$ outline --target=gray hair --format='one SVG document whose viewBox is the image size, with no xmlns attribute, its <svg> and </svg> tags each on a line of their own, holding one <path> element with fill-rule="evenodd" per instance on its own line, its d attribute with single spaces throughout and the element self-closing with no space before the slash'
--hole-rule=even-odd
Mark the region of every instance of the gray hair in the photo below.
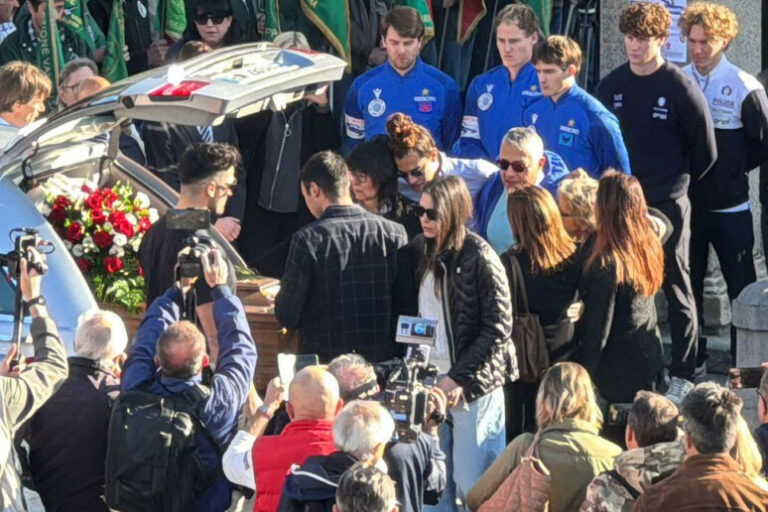
<svg viewBox="0 0 768 512">
<path fill-rule="evenodd" d="M 722 453 L 730 451 L 736 439 L 739 418 L 743 402 L 735 393 L 713 382 L 706 382 L 698 385 L 686 395 L 681 404 L 681 413 L 683 417 L 683 429 L 697 451 L 702 454 Z"/>
<path fill-rule="evenodd" d="M 106 362 L 125 351 L 128 341 L 128 335 L 123 321 L 116 313 L 106 310 L 92 309 L 80 314 L 74 340 L 74 348 L 76 355 L 97 361 Z"/>
<path fill-rule="evenodd" d="M 338 356 L 329 363 L 327 371 L 335 377 L 339 384 L 341 396 L 345 403 L 360 398 L 367 398 L 358 393 L 363 386 L 376 381 L 377 377 L 374 369 L 362 356 L 352 353 Z"/>
<path fill-rule="evenodd" d="M 541 138 L 533 127 L 516 127 L 509 130 L 504 137 L 500 147 L 500 151 L 504 144 L 511 144 L 530 158 L 532 164 L 537 164 L 544 155 L 544 146 Z"/>
<path fill-rule="evenodd" d="M 334 440 L 336 448 L 345 453 L 355 456 L 358 460 L 365 461 L 374 457 L 376 448 L 380 445 L 389 442 L 393 435 L 395 426 L 394 421 L 386 409 L 376 401 L 367 401 L 357 400 L 351 402 L 344 407 L 334 422 L 333 431 Z"/>
<path fill-rule="evenodd" d="M 273 46 L 284 49 L 291 48 L 302 50 L 310 50 L 311 48 L 306 37 L 303 33 L 296 31 L 286 31 L 278 34 L 272 42 Z"/>
<path fill-rule="evenodd" d="M 66 83 L 67 79 L 75 72 L 81 68 L 86 67 L 90 68 L 94 75 L 98 75 L 99 73 L 97 65 L 90 59 L 81 57 L 68 62 L 65 64 L 60 73 L 58 81 L 58 85 L 60 86 Z"/>
</svg>

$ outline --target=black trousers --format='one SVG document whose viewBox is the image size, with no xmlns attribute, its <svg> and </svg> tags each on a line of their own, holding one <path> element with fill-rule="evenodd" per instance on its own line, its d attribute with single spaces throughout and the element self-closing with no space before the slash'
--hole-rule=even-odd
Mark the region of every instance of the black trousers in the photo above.
<svg viewBox="0 0 768 512">
<path fill-rule="evenodd" d="M 508 443 L 522 433 L 527 432 L 533 433 L 536 432 L 536 419 L 535 402 L 539 383 L 523 383 L 516 382 L 512 383 L 507 383 L 504 388 L 506 419 L 506 438 Z"/>
<path fill-rule="evenodd" d="M 690 238 L 691 206 L 688 198 L 685 194 L 683 197 L 648 205 L 661 211 L 670 221 L 674 230 L 664 245 L 665 267 L 665 275 L 663 290 L 668 303 L 668 318 L 672 343 L 672 361 L 669 376 L 692 379 L 695 371 L 698 336 L 698 327 L 695 301 L 690 278 Z"/>
<path fill-rule="evenodd" d="M 694 208 L 691 223 L 691 280 L 696 301 L 701 333 L 704 283 L 707 267 L 710 243 L 714 248 L 727 286 L 729 301 L 733 301 L 745 287 L 756 280 L 756 274 L 753 255 L 754 236 L 753 232 L 752 215 L 749 210 L 729 213 L 716 213 Z M 700 335 L 697 358 L 697 365 L 701 365 L 707 359 L 706 338 Z M 731 327 L 731 352 L 735 357 L 735 329 Z"/>
</svg>

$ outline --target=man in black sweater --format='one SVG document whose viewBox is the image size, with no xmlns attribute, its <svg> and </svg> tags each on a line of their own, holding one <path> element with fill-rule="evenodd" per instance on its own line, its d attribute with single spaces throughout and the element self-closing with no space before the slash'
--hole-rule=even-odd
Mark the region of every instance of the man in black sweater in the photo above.
<svg viewBox="0 0 768 512">
<path fill-rule="evenodd" d="M 689 390 L 695 372 L 698 335 L 696 308 L 690 278 L 689 252 L 691 208 L 687 194 L 690 181 L 701 179 L 715 162 L 717 153 L 713 123 L 705 96 L 683 71 L 663 58 L 661 51 L 669 35 L 671 18 L 667 10 L 659 4 L 641 2 L 625 7 L 620 20 L 620 29 L 624 36 L 629 61 L 612 72 L 598 84 L 597 96 L 619 119 L 630 156 L 632 171 L 642 184 L 649 205 L 658 209 L 670 219 L 674 230 L 665 247 L 665 273 L 664 292 L 669 304 L 669 319 L 672 341 L 672 355 L 670 397 L 674 400 Z"/>
<path fill-rule="evenodd" d="M 703 291 L 710 244 L 714 247 L 727 285 L 728 295 L 732 302 L 744 288 L 757 279 L 752 255 L 754 236 L 750 207 L 748 172 L 768 159 L 768 98 L 763 87 L 756 78 L 732 64 L 723 53 L 738 33 L 738 24 L 735 14 L 725 6 L 712 3 L 695 3 L 686 8 L 680 20 L 682 33 L 686 35 L 692 63 L 683 69 L 701 88 L 707 99 L 714 122 L 718 153 L 717 162 L 703 179 L 691 185 L 689 196 L 692 204 L 691 235 L 691 278 L 701 326 Z M 700 335 L 696 368 L 706 369 L 706 338 Z M 731 328 L 731 354 L 736 355 L 735 330 Z"/>
</svg>

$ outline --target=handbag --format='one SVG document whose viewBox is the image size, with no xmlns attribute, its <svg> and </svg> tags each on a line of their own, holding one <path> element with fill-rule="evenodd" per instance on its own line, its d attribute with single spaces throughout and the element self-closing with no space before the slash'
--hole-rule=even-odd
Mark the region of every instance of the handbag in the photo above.
<svg viewBox="0 0 768 512">
<path fill-rule="evenodd" d="M 539 436 L 537 432 L 531 445 L 517 467 L 511 472 L 491 497 L 479 507 L 478 512 L 547 512 L 549 508 L 549 492 L 552 478 L 548 469 L 539 458 L 538 446 Z"/>
<path fill-rule="evenodd" d="M 526 288 L 522 269 L 517 257 L 511 250 L 505 253 L 505 261 L 508 266 L 508 272 L 511 278 L 513 319 L 512 338 L 515 348 L 519 372 L 519 382 L 528 383 L 538 382 L 550 365 L 549 354 L 545 339 L 544 330 L 537 315 L 530 313 Z"/>
</svg>

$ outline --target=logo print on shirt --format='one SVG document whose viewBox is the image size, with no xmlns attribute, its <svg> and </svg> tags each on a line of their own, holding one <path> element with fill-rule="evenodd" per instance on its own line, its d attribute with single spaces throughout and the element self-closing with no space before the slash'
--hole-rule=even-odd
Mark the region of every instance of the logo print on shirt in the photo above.
<svg viewBox="0 0 768 512">
<path fill-rule="evenodd" d="M 539 116 L 537 113 L 533 113 L 535 114 L 532 114 L 532 122 L 534 125 L 537 121 Z"/>
<path fill-rule="evenodd" d="M 662 96 L 663 97 L 659 97 L 657 101 L 657 105 L 660 107 L 664 107 L 666 103 L 666 98 Z"/>
<path fill-rule="evenodd" d="M 433 108 L 433 103 L 438 100 L 435 96 L 431 96 L 429 89 L 425 88 L 421 92 L 421 96 L 415 96 L 414 101 L 418 102 L 418 107 L 420 112 L 425 113 L 432 112 Z"/>
<path fill-rule="evenodd" d="M 494 86 L 490 84 L 486 86 L 487 91 L 478 97 L 477 104 L 478 108 L 482 111 L 486 111 L 492 106 L 494 98 L 491 92 Z"/>
<path fill-rule="evenodd" d="M 538 86 L 534 84 L 530 86 L 529 90 L 523 90 L 522 93 L 523 96 L 539 97 L 541 95 L 538 91 Z"/>
<path fill-rule="evenodd" d="M 386 103 L 380 97 L 382 90 L 378 88 L 373 90 L 375 97 L 368 105 L 368 111 L 371 116 L 375 117 L 379 117 L 385 113 L 386 109 Z"/>
<path fill-rule="evenodd" d="M 722 95 L 727 96 L 731 96 L 732 92 L 733 92 L 731 87 L 727 85 L 726 85 L 722 88 L 721 93 Z"/>
<path fill-rule="evenodd" d="M 623 105 L 623 94 L 614 94 L 613 101 L 613 106 L 614 110 L 621 108 Z"/>
<path fill-rule="evenodd" d="M 657 106 L 653 106 L 653 111 L 652 118 L 654 119 L 667 120 L 669 111 L 669 109 L 665 108 L 666 102 L 666 98 L 662 96 L 657 99 Z"/>
</svg>

